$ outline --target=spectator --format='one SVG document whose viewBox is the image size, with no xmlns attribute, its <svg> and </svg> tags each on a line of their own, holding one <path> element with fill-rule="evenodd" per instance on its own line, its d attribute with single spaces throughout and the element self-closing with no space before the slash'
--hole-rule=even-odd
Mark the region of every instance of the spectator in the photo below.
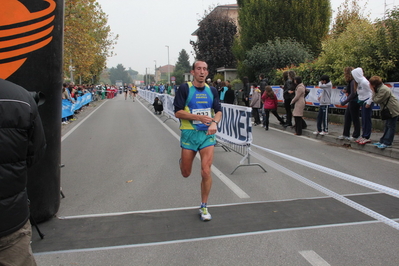
<svg viewBox="0 0 399 266">
<path fill-rule="evenodd" d="M 68 84 L 67 83 L 63 83 L 62 94 L 62 100 L 70 100 L 73 104 L 73 102 L 69 94 L 69 92 L 67 88 Z M 62 120 L 62 124 L 69 124 L 67 117 L 63 117 Z"/>
<path fill-rule="evenodd" d="M 302 126 L 303 115 L 303 111 L 305 107 L 305 86 L 302 82 L 302 78 L 298 76 L 294 78 L 294 84 L 296 85 L 295 94 L 294 98 L 292 100 L 290 105 L 295 104 L 293 114 L 295 122 L 295 135 L 302 135 L 302 131 L 303 125 Z"/>
<path fill-rule="evenodd" d="M 228 89 L 225 94 L 224 101 L 224 103 L 233 104 L 234 104 L 235 98 L 235 90 L 233 90 L 231 86 L 230 81 L 226 81 L 226 86 L 227 84 Z"/>
<path fill-rule="evenodd" d="M 283 90 L 284 106 L 286 113 L 286 125 L 288 126 L 292 126 L 292 109 L 291 102 L 294 97 L 295 93 L 295 83 L 294 85 L 295 72 L 293 71 L 285 71 L 283 74 L 284 83 Z"/>
<path fill-rule="evenodd" d="M 252 115 L 254 118 L 254 122 L 253 126 L 256 126 L 260 124 L 261 123 L 260 119 L 259 110 L 261 107 L 261 92 L 259 88 L 255 86 L 257 85 L 253 83 L 252 87 L 254 87 L 250 105 L 251 108 L 252 106 Z"/>
<path fill-rule="evenodd" d="M 46 144 L 43 128 L 37 105 L 30 93 L 23 88 L 6 80 L 0 79 L 0 128 L 5 130 L 0 130 L 0 218 L 0 265 L 22 265 L 27 266 L 36 265 L 36 263 L 30 246 L 32 231 L 29 220 L 30 214 L 26 186 L 28 179 L 27 169 L 37 162 L 44 153 Z"/>
<path fill-rule="evenodd" d="M 167 90 L 167 94 L 171 95 L 172 87 L 169 83 L 166 85 Z"/>
<path fill-rule="evenodd" d="M 344 125 L 343 134 L 338 137 L 339 139 L 351 140 L 359 138 L 360 134 L 360 123 L 359 119 L 360 115 L 360 106 L 358 102 L 358 98 L 355 86 L 355 82 L 351 73 L 353 69 L 352 67 L 346 67 L 344 70 L 344 76 L 347 83 L 347 87 L 343 91 L 347 96 L 346 100 L 340 103 L 343 105 L 349 104 L 348 105 L 345 111 L 344 120 Z M 350 136 L 350 129 L 353 122 L 354 130 L 351 138 Z"/>
<path fill-rule="evenodd" d="M 286 126 L 284 122 L 284 119 L 278 115 L 277 110 L 277 97 L 274 92 L 271 86 L 266 86 L 265 88 L 265 92 L 263 93 L 261 98 L 264 104 L 263 106 L 264 108 L 264 112 L 263 125 L 266 131 L 269 127 L 269 123 L 270 111 L 277 118 L 281 125 Z"/>
<path fill-rule="evenodd" d="M 159 92 L 160 94 L 164 94 L 165 90 L 165 86 L 161 83 L 159 87 Z"/>
<path fill-rule="evenodd" d="M 380 105 L 381 109 L 388 108 L 391 115 L 391 118 L 386 119 L 384 133 L 379 142 L 372 144 L 381 149 L 389 148 L 392 147 L 393 140 L 395 135 L 396 127 L 397 122 L 399 114 L 399 104 L 398 99 L 394 96 L 389 88 L 384 84 L 379 76 L 374 76 L 370 78 L 370 87 L 374 94 L 372 101 Z"/>
<path fill-rule="evenodd" d="M 263 95 L 265 91 L 265 89 L 268 84 L 268 80 L 265 76 L 265 74 L 261 73 L 259 76 L 260 83 L 259 84 L 259 88 L 261 92 L 261 95 Z"/>
<path fill-rule="evenodd" d="M 222 81 L 221 84 L 222 90 L 221 88 L 220 95 L 220 102 L 223 103 L 225 98 L 225 93 L 227 92 L 228 88 L 226 84 L 226 82 Z"/>
<path fill-rule="evenodd" d="M 372 97 L 372 93 L 369 82 L 363 75 L 363 71 L 360 67 L 351 71 L 353 77 L 355 81 L 355 87 L 357 91 L 358 96 L 358 100 L 361 107 L 362 127 L 362 134 L 361 138 L 357 139 L 356 142 L 361 145 L 372 142 L 370 139 L 372 127 L 372 110 L 373 106 Z"/>
<path fill-rule="evenodd" d="M 215 82 L 214 86 L 217 90 L 219 95 L 219 100 L 220 98 L 221 92 L 223 88 L 222 86 L 222 82 L 221 79 L 217 79 L 216 84 Z"/>
<path fill-rule="evenodd" d="M 329 77 L 330 76 L 324 75 L 320 77 L 319 88 L 323 90 L 321 94 L 318 98 L 319 104 L 320 102 L 319 109 L 319 110 L 317 118 L 317 131 L 313 132 L 313 134 L 318 135 L 318 134 L 323 135 L 327 135 L 328 133 L 328 107 L 330 106 L 331 102 L 332 84 Z"/>
<path fill-rule="evenodd" d="M 243 89 L 239 90 L 242 92 L 242 99 L 244 102 L 245 106 L 249 106 L 249 98 L 250 86 L 248 77 L 245 76 L 243 79 Z"/>
<path fill-rule="evenodd" d="M 155 112 L 155 114 L 162 114 L 163 108 L 163 104 L 161 100 L 157 97 L 155 97 L 153 105 Z"/>
</svg>

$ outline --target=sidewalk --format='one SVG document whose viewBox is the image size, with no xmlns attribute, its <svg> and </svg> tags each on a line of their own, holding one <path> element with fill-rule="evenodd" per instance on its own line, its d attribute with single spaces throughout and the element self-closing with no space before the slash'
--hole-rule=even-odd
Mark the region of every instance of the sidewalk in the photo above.
<svg viewBox="0 0 399 266">
<path fill-rule="evenodd" d="M 373 130 L 370 138 L 372 142 L 364 145 L 359 145 L 354 141 L 342 140 L 336 139 L 342 134 L 343 128 L 343 124 L 333 123 L 329 123 L 329 134 L 324 136 L 320 135 L 314 135 L 313 132 L 317 130 L 316 124 L 316 120 L 312 118 L 308 118 L 304 117 L 307 124 L 307 128 L 303 130 L 303 135 L 308 137 L 317 139 L 331 143 L 344 146 L 349 149 L 353 149 L 360 150 L 384 156 L 396 159 L 399 159 L 399 133 L 396 134 L 393 143 L 392 148 L 380 149 L 371 144 L 379 141 L 383 134 L 383 131 L 377 130 Z M 276 121 L 270 122 L 270 126 L 275 128 L 282 129 L 282 126 Z M 287 127 L 286 130 L 294 133 L 294 129 Z M 353 126 L 351 132 L 351 134 L 353 130 Z"/>
</svg>

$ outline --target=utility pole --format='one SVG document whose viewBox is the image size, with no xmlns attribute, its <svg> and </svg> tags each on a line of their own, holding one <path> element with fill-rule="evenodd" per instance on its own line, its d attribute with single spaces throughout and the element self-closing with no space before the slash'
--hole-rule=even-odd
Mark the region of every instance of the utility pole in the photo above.
<svg viewBox="0 0 399 266">
<path fill-rule="evenodd" d="M 171 85 L 170 82 L 170 71 L 169 56 L 169 46 L 168 45 L 164 45 L 167 47 L 168 53 L 168 84 Z"/>
<path fill-rule="evenodd" d="M 157 83 L 156 76 L 156 60 L 154 60 L 155 64 L 154 73 L 154 79 L 155 83 Z"/>
</svg>

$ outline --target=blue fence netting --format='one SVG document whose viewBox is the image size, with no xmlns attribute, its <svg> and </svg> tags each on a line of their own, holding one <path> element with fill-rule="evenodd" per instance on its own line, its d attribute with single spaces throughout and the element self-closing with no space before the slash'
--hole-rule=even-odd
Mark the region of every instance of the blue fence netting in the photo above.
<svg viewBox="0 0 399 266">
<path fill-rule="evenodd" d="M 92 101 L 92 94 L 90 93 L 86 93 L 85 95 L 79 96 L 75 102 L 76 103 L 72 103 L 70 100 L 64 99 L 62 101 L 62 117 L 60 118 L 66 118 L 64 117 L 72 116 L 76 110 L 80 109 L 80 108 L 89 103 Z"/>
</svg>

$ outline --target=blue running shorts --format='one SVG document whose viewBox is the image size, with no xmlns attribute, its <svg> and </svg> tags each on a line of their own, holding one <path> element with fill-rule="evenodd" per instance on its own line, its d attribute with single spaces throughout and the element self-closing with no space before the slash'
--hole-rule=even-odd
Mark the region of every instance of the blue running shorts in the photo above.
<svg viewBox="0 0 399 266">
<path fill-rule="evenodd" d="M 182 148 L 195 151 L 198 151 L 209 146 L 213 146 L 216 144 L 216 140 L 215 135 L 206 135 L 208 131 L 188 130 L 181 130 L 181 133 L 180 144 Z"/>
</svg>

